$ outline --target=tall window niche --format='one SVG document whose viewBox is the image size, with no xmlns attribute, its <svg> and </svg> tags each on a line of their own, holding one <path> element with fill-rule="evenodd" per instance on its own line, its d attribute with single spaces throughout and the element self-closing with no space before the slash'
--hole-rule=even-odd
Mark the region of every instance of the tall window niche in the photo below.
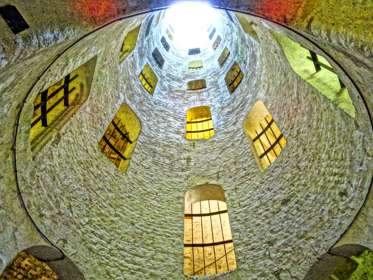
<svg viewBox="0 0 373 280">
<path fill-rule="evenodd" d="M 258 36 L 254 28 L 253 27 L 254 23 L 250 22 L 244 15 L 237 13 L 236 12 L 236 16 L 242 28 L 248 35 L 256 40 L 258 40 Z"/>
<path fill-rule="evenodd" d="M 208 106 L 201 106 L 197 107 L 194 107 L 187 110 L 186 115 L 186 140 L 207 140 L 213 137 L 215 133 L 214 130 L 212 117 L 210 107 Z"/>
<path fill-rule="evenodd" d="M 225 77 L 225 81 L 227 86 L 230 93 L 233 93 L 237 88 L 240 84 L 244 76 L 243 72 L 242 72 L 240 67 L 236 61 L 228 71 Z"/>
<path fill-rule="evenodd" d="M 225 47 L 220 55 L 218 59 L 219 66 L 222 67 L 223 67 L 225 63 L 230 55 L 230 52 L 228 48 L 226 47 Z"/>
<path fill-rule="evenodd" d="M 251 142 L 252 149 L 255 155 L 258 164 L 262 171 L 268 168 L 279 156 L 285 147 L 287 142 L 283 134 L 262 101 L 256 102 L 246 118 L 244 125 L 245 132 Z"/>
<path fill-rule="evenodd" d="M 145 64 L 142 70 L 139 75 L 139 78 L 140 82 L 144 88 L 149 94 L 153 94 L 155 90 L 156 86 L 158 82 L 158 78 L 149 64 Z"/>
<path fill-rule="evenodd" d="M 346 113 L 351 117 L 355 119 L 356 111 L 348 91 L 343 82 L 338 75 L 337 71 L 332 66 L 325 57 L 306 48 L 284 35 L 274 32 L 273 34 L 281 46 L 292 69 L 296 74 L 313 86 L 316 90 L 327 98 L 340 109 Z"/>
<path fill-rule="evenodd" d="M 185 198 L 184 223 L 184 274 L 188 276 L 210 276 L 234 271 L 237 267 L 232 235 L 229 220 L 228 211 L 223 188 L 218 185 L 211 185 L 207 184 L 194 187 L 186 193 Z"/>
<path fill-rule="evenodd" d="M 137 42 L 139 33 L 141 26 L 141 24 L 139 25 L 127 33 L 123 41 L 119 56 L 120 62 L 124 61 L 127 56 L 135 49 Z"/>
<path fill-rule="evenodd" d="M 123 104 L 107 128 L 104 135 L 99 142 L 99 147 L 102 153 L 110 160 L 114 163 L 121 172 L 127 171 L 130 162 L 131 156 L 134 151 L 139 136 L 141 131 L 141 123 L 137 116 L 127 104 Z"/>
<path fill-rule="evenodd" d="M 33 102 L 34 109 L 31 123 L 30 138 L 31 148 L 33 152 L 39 151 L 52 137 L 54 133 L 62 128 L 67 122 L 78 110 L 88 98 L 90 91 L 96 63 L 96 56 L 90 60 L 65 76 L 65 77 L 37 94 L 37 95 Z"/>
</svg>

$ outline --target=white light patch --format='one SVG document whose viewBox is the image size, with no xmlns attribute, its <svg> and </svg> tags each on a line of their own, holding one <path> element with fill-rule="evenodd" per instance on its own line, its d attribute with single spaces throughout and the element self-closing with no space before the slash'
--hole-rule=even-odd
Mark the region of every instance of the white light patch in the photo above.
<svg viewBox="0 0 373 280">
<path fill-rule="evenodd" d="M 205 2 L 179 2 L 170 7 L 166 12 L 164 21 L 167 29 L 170 25 L 174 32 L 174 38 L 173 42 L 175 47 L 183 51 L 193 48 L 200 48 L 202 49 L 207 47 L 211 44 L 209 37 L 208 30 L 210 26 L 214 27 L 218 17 L 218 12 L 207 3 Z"/>
</svg>

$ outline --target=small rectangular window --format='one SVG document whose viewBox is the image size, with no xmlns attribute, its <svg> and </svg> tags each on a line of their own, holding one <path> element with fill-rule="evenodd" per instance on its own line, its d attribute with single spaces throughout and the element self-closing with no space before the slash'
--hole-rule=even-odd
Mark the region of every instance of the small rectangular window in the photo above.
<svg viewBox="0 0 373 280">
<path fill-rule="evenodd" d="M 188 64 L 189 71 L 190 70 L 199 70 L 203 68 L 203 64 L 202 60 L 193 60 L 195 61 L 190 61 Z"/>
<path fill-rule="evenodd" d="M 120 171 L 126 171 L 128 167 L 131 156 L 135 148 L 137 140 L 139 136 L 141 129 L 141 125 L 140 121 L 136 115 L 128 105 L 122 105 L 117 113 L 114 118 L 108 126 L 103 136 L 99 142 L 99 146 L 102 153 L 116 165 Z"/>
<path fill-rule="evenodd" d="M 155 90 L 156 86 L 158 82 L 158 79 L 156 75 L 149 64 L 145 64 L 143 69 L 139 75 L 139 78 L 140 82 L 144 88 L 149 94 L 153 94 Z"/>
<path fill-rule="evenodd" d="M 149 20 L 147 24 L 145 35 L 146 38 L 149 34 L 151 29 L 152 23 L 154 19 L 154 15 L 152 15 Z"/>
<path fill-rule="evenodd" d="M 254 28 L 253 27 L 254 23 L 248 20 L 245 15 L 239 14 L 237 14 L 237 17 L 240 24 L 243 30 L 249 35 L 253 38 L 257 40 L 258 38 L 258 36 Z"/>
<path fill-rule="evenodd" d="M 193 80 L 188 82 L 187 85 L 187 89 L 190 90 L 200 90 L 206 88 L 206 81 L 204 79 L 201 79 L 197 80 Z"/>
<path fill-rule="evenodd" d="M 165 62 L 164 58 L 163 57 L 158 49 L 159 48 L 155 48 L 152 53 L 152 56 L 156 62 L 159 67 L 160 68 L 162 69 Z"/>
<path fill-rule="evenodd" d="M 173 40 L 173 36 L 169 29 L 168 30 L 167 28 L 166 33 L 170 41 L 171 40 L 172 41 Z"/>
<path fill-rule="evenodd" d="M 245 131 L 247 135 L 250 139 L 252 143 L 252 147 L 259 165 L 262 170 L 267 168 L 275 161 L 282 151 L 286 145 L 286 140 L 284 136 L 269 112 L 262 101 L 257 101 L 249 113 L 245 121 L 244 125 Z"/>
<path fill-rule="evenodd" d="M 7 6 L 0 7 L 0 14 L 14 34 L 17 34 L 29 28 L 28 24 L 20 13 L 15 6 L 9 5 L 5 5 Z"/>
<path fill-rule="evenodd" d="M 218 35 L 214 42 L 212 47 L 213 47 L 214 50 L 216 50 L 219 46 L 222 40 L 221 36 L 219 35 Z"/>
<path fill-rule="evenodd" d="M 168 52 L 170 48 L 170 46 L 167 41 L 165 37 L 163 36 L 162 35 L 161 42 L 161 43 L 165 50 Z"/>
<path fill-rule="evenodd" d="M 141 25 L 140 25 L 128 32 L 123 41 L 122 47 L 120 52 L 119 57 L 120 61 L 122 61 L 135 49 L 139 33 Z"/>
<path fill-rule="evenodd" d="M 210 33 L 209 35 L 209 39 L 212 40 L 213 36 L 214 37 L 216 30 L 215 26 Z"/>
<path fill-rule="evenodd" d="M 195 55 L 200 54 L 201 50 L 200 52 L 200 48 L 191 48 L 193 49 L 189 49 L 188 54 L 191 55 Z"/>
<path fill-rule="evenodd" d="M 207 106 L 202 106 L 196 107 L 187 110 L 186 125 L 186 139 L 191 140 L 200 140 L 204 139 L 205 140 L 209 139 L 215 135 L 214 131 L 212 118 L 210 108 Z"/>
<path fill-rule="evenodd" d="M 232 93 L 233 93 L 239 85 L 241 82 L 244 76 L 244 75 L 239 66 L 238 63 L 234 63 L 230 69 L 227 73 L 225 79 L 226 84 L 231 94 Z"/>
<path fill-rule="evenodd" d="M 229 48 L 225 47 L 222 52 L 218 59 L 219 66 L 222 67 L 224 65 L 228 58 L 230 54 Z"/>
</svg>

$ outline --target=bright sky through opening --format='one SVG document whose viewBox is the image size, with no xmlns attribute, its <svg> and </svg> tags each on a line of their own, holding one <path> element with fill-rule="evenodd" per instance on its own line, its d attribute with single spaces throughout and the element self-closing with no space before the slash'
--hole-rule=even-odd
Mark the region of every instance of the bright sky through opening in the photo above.
<svg viewBox="0 0 373 280">
<path fill-rule="evenodd" d="M 208 36 L 208 28 L 215 25 L 218 15 L 217 11 L 205 2 L 179 2 L 170 7 L 166 12 L 165 17 L 165 25 L 171 25 L 175 33 L 174 36 L 174 43 L 175 47 L 181 50 L 186 50 L 192 48 L 205 48 L 209 46 L 210 42 Z"/>
</svg>

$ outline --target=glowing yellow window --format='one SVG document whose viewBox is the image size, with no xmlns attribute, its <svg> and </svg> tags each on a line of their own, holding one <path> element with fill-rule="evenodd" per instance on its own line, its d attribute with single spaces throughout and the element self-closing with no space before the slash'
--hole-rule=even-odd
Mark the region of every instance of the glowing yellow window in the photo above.
<svg viewBox="0 0 373 280">
<path fill-rule="evenodd" d="M 158 79 L 156 75 L 152 69 L 149 64 L 145 64 L 143 69 L 139 75 L 139 79 L 141 83 L 144 88 L 148 93 L 153 94 L 155 90 L 156 86 L 158 82 Z"/>
<path fill-rule="evenodd" d="M 238 19 L 242 28 L 245 32 L 246 33 L 255 39 L 259 38 L 254 28 L 253 27 L 254 23 L 249 21 L 246 17 L 246 16 L 242 14 L 236 13 L 236 16 Z"/>
<path fill-rule="evenodd" d="M 127 104 L 121 106 L 119 110 L 112 121 L 107 128 L 104 135 L 99 142 L 99 146 L 102 153 L 116 165 L 120 171 L 126 171 L 129 165 L 130 160 L 133 152 L 135 148 L 139 135 L 141 131 L 141 125 L 140 121 L 132 110 Z"/>
<path fill-rule="evenodd" d="M 221 36 L 219 35 L 218 35 L 214 42 L 212 47 L 213 47 L 214 50 L 216 50 L 219 46 L 222 40 Z"/>
<path fill-rule="evenodd" d="M 232 235 L 230 227 L 227 205 L 225 201 L 224 191 L 219 185 L 204 185 L 195 187 L 187 192 L 185 196 L 184 225 L 184 274 L 188 276 L 202 276 L 215 275 L 232 271 L 237 268 Z"/>
<path fill-rule="evenodd" d="M 37 94 L 36 98 L 34 100 L 34 109 L 31 126 L 30 136 L 31 148 L 34 152 L 41 149 L 51 138 L 53 133 L 62 128 L 66 123 L 86 100 L 89 94 L 92 80 L 96 63 L 96 57 L 95 57 L 79 67 L 66 76 L 61 80 L 53 85 Z"/>
<path fill-rule="evenodd" d="M 244 126 L 245 131 L 250 140 L 251 140 L 253 152 L 260 167 L 263 170 L 270 166 L 277 158 L 285 147 L 286 145 L 286 140 L 284 136 L 270 114 L 262 101 L 257 101 L 249 113 L 245 121 Z"/>
<path fill-rule="evenodd" d="M 192 60 L 194 61 L 190 61 L 188 64 L 189 71 L 190 70 L 199 70 L 203 68 L 203 64 L 202 60 Z"/>
<path fill-rule="evenodd" d="M 227 86 L 230 93 L 233 93 L 239 85 L 241 82 L 244 76 L 244 75 L 239 66 L 237 63 L 234 63 L 233 65 L 227 73 L 225 77 L 225 81 Z"/>
<path fill-rule="evenodd" d="M 199 106 L 201 107 L 196 107 L 188 109 L 186 119 L 186 139 L 191 140 L 200 140 L 205 139 L 205 140 L 209 139 L 215 135 L 214 131 L 212 118 L 210 108 L 207 106 Z"/>
<path fill-rule="evenodd" d="M 222 52 L 218 59 L 219 66 L 222 67 L 224 65 L 228 58 L 230 54 L 229 48 L 225 47 Z"/>
<path fill-rule="evenodd" d="M 120 61 L 122 61 L 135 49 L 141 25 L 138 26 L 130 31 L 125 37 L 120 51 L 119 57 Z"/>
<path fill-rule="evenodd" d="M 188 82 L 187 85 L 187 89 L 190 90 L 200 90 L 206 88 L 206 81 L 203 79 L 199 79 L 201 80 L 193 80 Z"/>
</svg>

